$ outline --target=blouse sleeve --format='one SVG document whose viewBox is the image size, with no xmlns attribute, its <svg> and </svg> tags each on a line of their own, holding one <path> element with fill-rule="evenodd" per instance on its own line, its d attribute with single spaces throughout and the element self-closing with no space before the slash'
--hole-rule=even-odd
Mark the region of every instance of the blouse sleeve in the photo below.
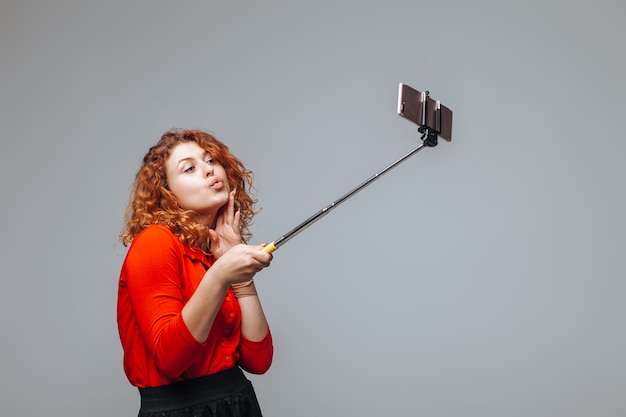
<svg viewBox="0 0 626 417">
<path fill-rule="evenodd" d="M 267 335 L 262 340 L 256 342 L 245 339 L 242 335 L 239 346 L 240 354 L 239 365 L 245 370 L 253 374 L 263 374 L 270 368 L 273 357 L 273 343 L 271 333 L 268 329 Z"/>
<path fill-rule="evenodd" d="M 183 258 L 182 246 L 175 236 L 168 231 L 157 227 L 153 227 L 145 230 L 134 239 L 123 267 L 123 272 L 126 280 L 131 304 L 141 333 L 147 345 L 148 353 L 152 356 L 157 367 L 163 374 L 171 378 L 178 378 L 193 362 L 203 347 L 191 334 L 182 318 L 182 311 L 184 304 L 181 271 L 181 262 Z"/>
</svg>

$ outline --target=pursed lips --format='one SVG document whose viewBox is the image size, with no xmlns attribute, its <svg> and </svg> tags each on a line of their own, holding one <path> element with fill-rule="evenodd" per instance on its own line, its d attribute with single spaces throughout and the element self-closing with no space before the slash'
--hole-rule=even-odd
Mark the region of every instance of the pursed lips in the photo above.
<svg viewBox="0 0 626 417">
<path fill-rule="evenodd" d="M 223 185 L 223 181 L 219 178 L 215 177 L 217 178 L 214 178 L 210 181 L 209 186 L 211 188 L 221 188 Z"/>
</svg>

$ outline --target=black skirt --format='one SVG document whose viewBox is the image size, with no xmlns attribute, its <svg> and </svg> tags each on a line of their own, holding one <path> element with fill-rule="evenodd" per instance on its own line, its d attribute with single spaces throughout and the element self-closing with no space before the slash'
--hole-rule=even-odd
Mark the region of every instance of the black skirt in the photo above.
<svg viewBox="0 0 626 417">
<path fill-rule="evenodd" d="M 234 368 L 215 374 L 199 378 L 177 382 L 159 387 L 139 388 L 141 403 L 139 417 L 262 417 L 262 415 L 253 386 L 239 367 L 235 366 Z"/>
</svg>

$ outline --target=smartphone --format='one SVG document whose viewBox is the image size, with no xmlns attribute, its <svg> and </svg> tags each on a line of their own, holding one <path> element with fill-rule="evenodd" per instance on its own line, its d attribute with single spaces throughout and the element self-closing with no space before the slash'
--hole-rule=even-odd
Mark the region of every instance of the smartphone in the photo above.
<svg viewBox="0 0 626 417">
<path fill-rule="evenodd" d="M 440 137 L 451 142 L 452 128 L 452 111 L 447 107 L 434 100 L 425 93 L 414 89 L 406 84 L 399 83 L 398 106 L 398 114 L 421 127 L 425 126 L 438 132 Z M 439 109 L 439 124 L 437 118 L 437 109 Z"/>
</svg>

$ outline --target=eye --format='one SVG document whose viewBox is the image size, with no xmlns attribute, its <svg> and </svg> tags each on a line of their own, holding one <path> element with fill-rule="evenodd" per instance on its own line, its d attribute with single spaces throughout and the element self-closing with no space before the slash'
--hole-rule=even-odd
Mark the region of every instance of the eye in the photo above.
<svg viewBox="0 0 626 417">
<path fill-rule="evenodd" d="M 209 165 L 213 165 L 215 162 L 213 158 L 207 158 L 205 161 L 205 163 Z"/>
<path fill-rule="evenodd" d="M 186 165 L 185 167 L 184 165 L 183 172 L 186 173 L 192 173 L 195 169 L 196 167 L 193 165 Z"/>
</svg>

